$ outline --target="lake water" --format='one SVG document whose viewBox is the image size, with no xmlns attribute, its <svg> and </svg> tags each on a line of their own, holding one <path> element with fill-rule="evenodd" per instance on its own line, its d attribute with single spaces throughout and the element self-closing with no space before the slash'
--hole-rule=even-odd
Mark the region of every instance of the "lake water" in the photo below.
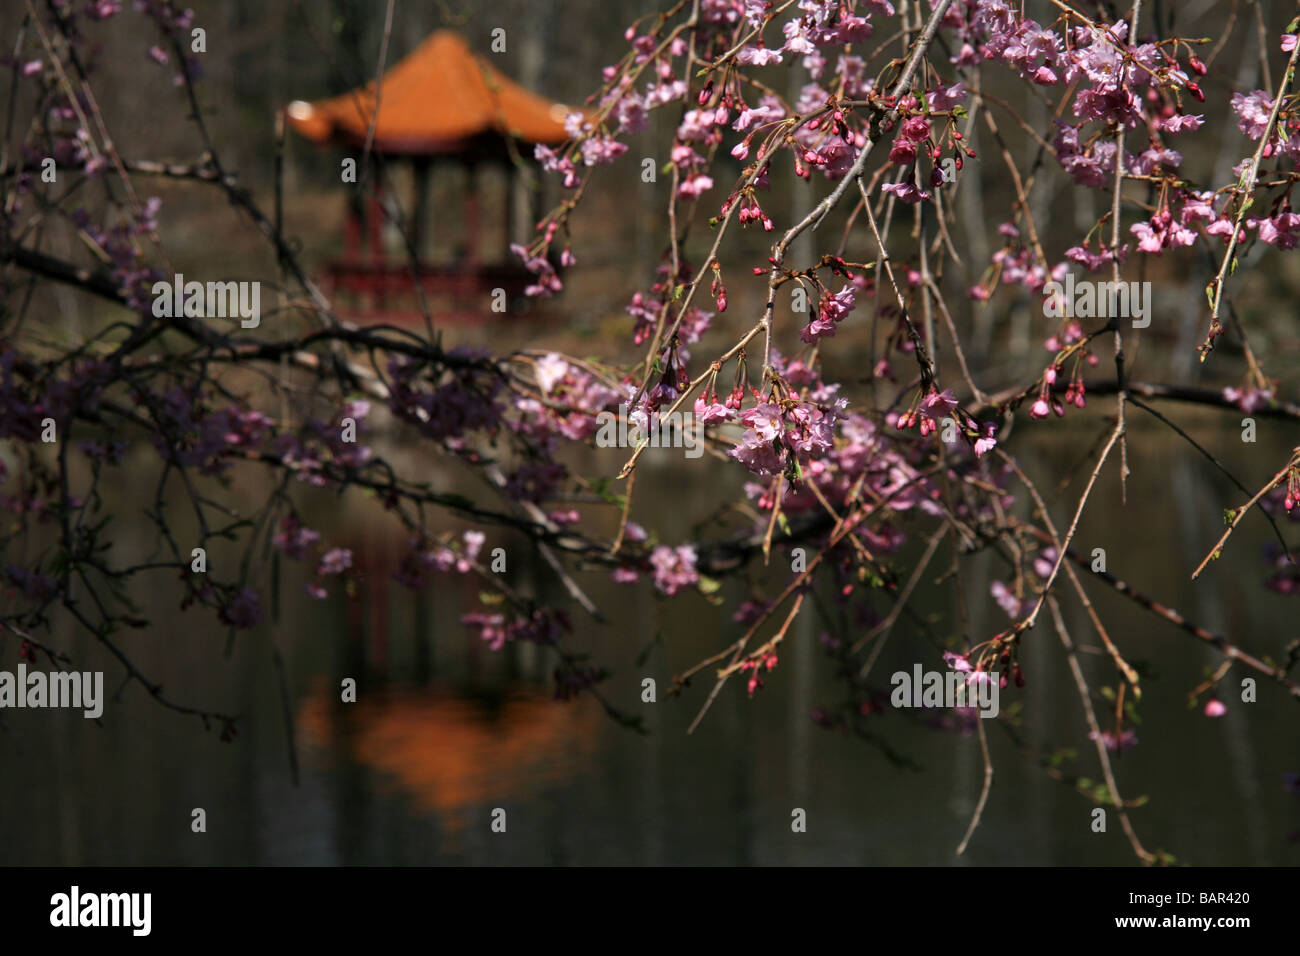
<svg viewBox="0 0 1300 956">
<path fill-rule="evenodd" d="M 615 671 L 603 690 L 622 708 L 645 718 L 646 736 L 618 727 L 592 699 L 554 701 L 548 659 L 531 645 L 492 652 L 456 622 L 478 593 L 468 580 L 443 574 L 419 597 L 385 580 L 383 569 L 405 537 L 362 503 L 322 497 L 312 507 L 329 543 L 353 543 L 366 574 L 354 600 L 341 592 L 320 603 L 301 596 L 301 581 L 285 571 L 279 622 L 240 636 L 230 657 L 210 612 L 179 616 L 170 600 L 146 600 L 156 625 L 121 638 L 124 649 L 178 701 L 240 714 L 239 735 L 225 744 L 195 720 L 163 710 L 134 685 L 109 702 L 100 725 L 65 711 L 7 711 L 0 729 L 0 864 L 1125 864 L 1135 860 L 1113 814 L 1106 833 L 1091 832 L 1092 802 L 1044 773 L 1000 726 L 988 728 L 996 778 L 981 824 L 964 856 L 954 856 L 979 794 L 982 770 L 977 738 L 931 728 L 896 711 L 872 718 L 869 726 L 916 765 L 900 768 L 867 742 L 814 724 L 813 708 L 836 708 L 846 695 L 817 639 L 821 626 L 805 613 L 796 623 L 765 689 L 748 700 L 741 680 L 731 681 L 696 733 L 685 732 L 713 682 L 698 678 L 680 700 L 666 697 L 671 677 L 740 636 L 729 615 L 739 592 L 729 583 L 723 608 L 696 598 L 664 604 L 642 585 L 621 588 L 594 574 L 581 578 L 612 621 L 603 628 L 580 616 L 567 643 Z M 1138 746 L 1114 758 L 1123 795 L 1150 801 L 1130 814 L 1144 846 L 1199 864 L 1300 864 L 1300 799 L 1283 788 L 1283 774 L 1300 770 L 1300 704 L 1261 679 L 1257 704 L 1227 696 L 1228 714 L 1216 721 L 1187 706 L 1187 693 L 1220 658 L 1216 651 L 1096 585 L 1090 591 L 1125 656 L 1147 665 Z M 1139 420 L 1132 423 L 1130 503 L 1121 511 L 1114 468 L 1104 474 L 1078 536 L 1079 550 L 1106 547 L 1110 571 L 1248 649 L 1278 659 L 1297 634 L 1298 602 L 1266 591 L 1259 551 L 1271 532 L 1254 516 L 1231 539 L 1228 555 L 1194 584 L 1188 574 L 1222 530 L 1221 511 L 1242 499 L 1189 448 Z M 1077 747 L 1076 773 L 1101 777 L 1061 648 L 1046 613 L 1024 648 L 1027 687 L 1001 699 L 1023 705 L 1022 743 L 1033 748 Z M 718 467 L 707 458 L 685 471 L 663 450 L 638 475 L 636 508 L 670 540 L 687 540 L 690 520 L 728 489 L 680 482 Z M 1203 427 L 1195 433 L 1253 488 L 1271 475 L 1296 440 L 1294 426 L 1265 423 L 1258 445 L 1241 445 L 1237 432 Z M 987 591 L 991 563 L 980 557 L 967 576 L 972 632 L 988 635 L 1008 622 Z M 1077 458 L 1094 433 L 1065 430 L 1024 458 L 1034 476 L 1054 475 Z M 1067 618 L 1095 689 L 1113 674 L 1077 604 L 1066 598 Z M 923 647 L 902 619 L 873 672 L 884 690 L 891 672 L 912 667 Z M 51 638 L 116 691 L 121 672 L 82 636 L 63 629 Z M 514 545 L 510 572 L 515 585 L 553 594 L 549 573 Z M 927 604 L 923 587 L 913 606 L 941 636 L 955 632 L 952 606 Z M 617 471 L 617 451 L 593 452 L 586 473 Z M 1076 483 L 1052 514 L 1063 529 L 1080 486 Z M 287 716 L 272 656 L 273 645 L 284 656 Z M 0 668 L 15 668 L 17 643 L 0 642 Z M 359 681 L 358 702 L 339 702 L 344 677 Z M 658 681 L 659 702 L 641 703 L 642 678 Z M 206 811 L 207 833 L 190 831 L 195 807 Z M 806 811 L 806 833 L 791 832 L 794 809 Z M 287 717 L 301 777 L 292 782 Z M 496 808 L 505 810 L 506 833 L 490 828 Z M 941 666 L 931 648 L 924 666 Z"/>
</svg>

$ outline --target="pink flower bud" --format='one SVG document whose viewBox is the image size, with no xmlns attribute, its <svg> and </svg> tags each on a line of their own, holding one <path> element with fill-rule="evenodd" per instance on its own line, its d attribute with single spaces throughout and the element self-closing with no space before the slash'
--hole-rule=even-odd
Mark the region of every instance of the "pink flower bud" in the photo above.
<svg viewBox="0 0 1300 956">
<path fill-rule="evenodd" d="M 921 142 L 925 140 L 929 137 L 931 129 L 929 122 L 922 117 L 914 117 L 904 123 L 901 130 L 903 135 L 914 142 Z"/>
<path fill-rule="evenodd" d="M 889 155 L 889 160 L 896 165 L 908 165 L 916 159 L 916 146 L 908 140 L 900 138 L 893 143 Z"/>
</svg>

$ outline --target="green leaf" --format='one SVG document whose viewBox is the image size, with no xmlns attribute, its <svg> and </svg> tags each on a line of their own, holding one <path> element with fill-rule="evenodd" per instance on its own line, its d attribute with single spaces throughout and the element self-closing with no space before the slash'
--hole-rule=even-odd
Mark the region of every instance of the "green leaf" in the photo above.
<svg viewBox="0 0 1300 956">
<path fill-rule="evenodd" d="M 616 506 L 621 510 L 626 507 L 626 495 L 613 492 L 610 488 L 612 478 L 602 476 L 591 480 L 592 491 L 606 503 Z"/>
<path fill-rule="evenodd" d="M 721 594 L 717 593 L 721 586 L 721 582 L 717 580 L 700 574 L 697 584 L 697 589 L 706 601 L 715 606 L 720 606 L 724 603 Z"/>
</svg>

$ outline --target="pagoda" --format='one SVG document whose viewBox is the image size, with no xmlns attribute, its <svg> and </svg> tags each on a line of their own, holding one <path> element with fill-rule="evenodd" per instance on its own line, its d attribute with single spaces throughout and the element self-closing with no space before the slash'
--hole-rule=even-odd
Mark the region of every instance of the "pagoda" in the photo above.
<svg viewBox="0 0 1300 956">
<path fill-rule="evenodd" d="M 382 196 L 377 184 L 349 202 L 343 258 L 326 264 L 326 290 L 366 304 L 359 318 L 393 318 L 392 306 L 413 301 L 417 283 L 424 294 L 451 300 L 452 308 L 439 310 L 442 317 L 484 317 L 492 291 L 503 288 L 513 300 L 532 278 L 504 248 L 498 261 L 484 261 L 481 251 L 479 170 L 495 165 L 506 171 L 505 235 L 509 240 L 516 213 L 516 180 L 522 168 L 534 165 L 532 146 L 566 141 L 565 119 L 571 108 L 530 92 L 500 72 L 483 57 L 473 53 L 460 33 L 438 30 L 380 77 L 377 116 L 375 82 L 322 101 L 294 101 L 283 111 L 290 127 L 319 147 L 347 150 L 359 163 L 369 137 L 372 152 L 386 162 L 409 162 L 414 195 L 408 207 L 404 254 L 390 258 L 384 249 Z M 435 166 L 458 163 L 466 171 L 461 210 L 465 241 L 449 263 L 435 265 L 427 261 L 425 225 L 429 218 L 430 178 Z M 530 221 L 536 222 L 538 210 L 535 190 L 529 202 Z"/>
</svg>

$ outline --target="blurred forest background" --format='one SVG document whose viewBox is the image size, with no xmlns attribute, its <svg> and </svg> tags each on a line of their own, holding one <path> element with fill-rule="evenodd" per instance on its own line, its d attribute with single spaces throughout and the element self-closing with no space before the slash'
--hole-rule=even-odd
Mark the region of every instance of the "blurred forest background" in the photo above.
<svg viewBox="0 0 1300 956">
<path fill-rule="evenodd" d="M 896 744 L 926 769 L 905 773 L 857 738 L 819 731 L 809 714 L 840 697 L 810 615 L 800 616 L 778 680 L 752 702 L 733 685 L 694 737 L 684 735 L 700 697 L 646 707 L 648 738 L 615 727 L 592 701 L 551 702 L 548 669 L 531 645 L 491 654 L 457 620 L 476 601 L 475 587 L 456 579 L 415 596 L 385 588 L 383 547 L 402 544 L 367 502 L 321 493 L 311 517 L 328 539 L 356 543 L 359 568 L 376 567 L 354 593 L 308 602 L 295 572 L 285 571 L 285 614 L 224 661 L 225 628 L 178 615 L 172 594 L 147 595 L 148 610 L 161 622 L 137 660 L 179 697 L 247 715 L 233 747 L 134 693 L 101 731 L 77 715 L 14 713 L 0 745 L 0 862 L 45 863 L 771 863 L 1132 863 L 1122 835 L 1089 832 L 1086 801 L 1022 753 L 1086 737 L 1059 648 L 1027 652 L 1026 739 L 992 741 L 999 782 L 967 856 L 952 855 L 979 794 L 982 769 L 976 741 L 888 716 Z M 1295 705 L 1278 692 L 1213 722 L 1187 706 L 1186 693 L 1222 658 L 1111 593 L 1100 593 L 1096 605 L 1127 649 L 1149 665 L 1143 741 L 1118 762 L 1127 792 L 1152 804 L 1133 813 L 1145 840 L 1194 862 L 1295 864 L 1300 809 L 1280 781 L 1298 768 Z M 1246 521 L 1230 555 L 1193 586 L 1187 576 L 1241 494 L 1178 437 L 1148 416 L 1131 414 L 1129 501 L 1109 472 L 1097 486 L 1078 540 L 1110 547 L 1112 570 L 1212 630 L 1269 647 L 1295 632 L 1295 598 L 1264 589 L 1266 523 Z M 385 29 L 383 0 L 198 0 L 191 4 L 208 37 L 197 94 L 222 162 L 268 211 L 275 197 L 276 115 L 292 101 L 330 97 L 373 80 Z M 679 108 L 657 112 L 620 162 L 599 172 L 573 220 L 574 256 L 562 294 L 504 322 L 439 327 L 447 343 L 548 349 L 634 362 L 628 299 L 651 284 L 667 238 L 668 176 L 642 183 L 641 159 L 667 162 Z M 543 96 L 579 106 L 626 48 L 622 32 L 637 17 L 663 8 L 656 0 L 399 0 L 386 61 L 392 66 L 438 28 L 455 29 L 506 74 Z M 979 157 L 961 172 L 951 235 L 964 263 L 941 278 L 977 382 L 989 393 L 1034 379 L 1048 359 L 1040 300 L 1006 288 L 978 306 L 963 291 L 981 279 L 1016 196 L 997 141 L 981 121 L 970 136 Z M 1214 188 L 1233 181 L 1232 167 L 1254 149 L 1228 107 L 1232 92 L 1274 87 L 1285 62 L 1277 38 L 1297 7 L 1287 0 L 1146 0 L 1142 17 L 1165 33 L 1204 38 L 1206 127 L 1172 138 L 1188 180 Z M 149 60 L 153 26 L 132 11 L 92 27 L 98 50 L 88 65 L 108 127 L 123 158 L 199 163 L 203 148 L 174 69 Z M 581 627 L 572 644 L 615 668 L 610 697 L 637 705 L 643 673 L 668 681 L 742 632 L 726 607 L 658 601 L 644 588 L 619 588 L 601 576 L 590 593 L 619 616 L 610 628 Z M 1203 288 L 1222 252 L 1201 246 L 1130 264 L 1122 278 L 1154 282 L 1152 325 L 1125 341 L 1132 379 L 1220 388 L 1239 384 L 1246 370 L 1232 328 L 1204 366 L 1195 352 L 1209 321 Z M 177 270 L 195 279 L 280 281 L 273 249 L 214 185 L 136 176 L 140 196 L 160 196 L 159 233 Z M 1293 401 L 1300 346 L 1294 307 L 1300 256 L 1253 244 L 1228 286 L 1232 304 L 1284 400 Z M 312 275 L 343 250 L 349 186 L 340 182 L 340 154 L 284 134 L 284 227 Z M 1006 109 L 992 111 L 1017 167 L 1035 171 L 1029 201 L 1050 261 L 1059 262 L 1110 205 L 1109 192 L 1077 188 Z M 694 469 L 664 455 L 639 472 L 638 506 L 667 542 L 694 539 L 690 515 L 735 499 L 746 474 L 707 459 Z M 1176 404 L 1170 415 L 1254 488 L 1276 470 L 1297 440 L 1293 422 L 1270 418 L 1257 445 L 1242 445 L 1237 411 Z M 1114 405 L 1101 403 L 1048 429 L 1017 424 L 1016 455 L 1030 473 L 1061 483 L 1049 503 L 1061 515 L 1074 500 L 1060 493 Z M 766 262 L 772 235 L 753 229 L 730 233 L 722 255 L 731 303 L 707 343 L 753 323 L 767 282 L 749 269 Z M 114 310 L 61 284 L 42 283 L 31 311 L 44 335 L 77 339 Z M 825 350 L 825 377 L 860 389 L 869 368 L 870 310 L 859 308 Z M 460 169 L 435 169 L 428 230 L 435 257 L 453 258 L 462 240 Z M 780 230 L 832 188 L 822 176 L 797 181 L 783 155 L 764 204 Z M 984 87 L 1049 140 L 1053 108 L 1043 93 L 991 65 Z M 707 225 L 742 165 L 724 156 L 698 209 L 686 253 L 698 267 L 711 239 Z M 304 784 L 291 786 L 279 679 L 268 663 L 268 641 L 281 645 Z M 61 258 L 95 266 L 64 218 L 41 224 L 40 247 Z M 987 591 L 992 563 L 972 574 L 972 631 L 1006 624 Z M 505 254 L 504 195 L 484 183 L 485 255 Z M 793 248 L 797 265 L 839 244 L 847 208 Z M 619 450 L 576 449 L 575 472 L 612 477 L 626 458 Z M 414 446 L 394 454 L 452 488 L 464 477 Z M 807 78 L 799 66 L 756 71 L 793 100 Z M 0 35 L 10 53 L 28 4 L 11 0 L 0 6 Z M 335 688 L 343 675 L 363 675 L 365 703 L 340 711 Z M 946 600 L 921 607 L 927 626 L 946 634 L 958 626 Z M 546 596 L 561 589 L 526 557 L 511 567 Z M 890 239 L 898 262 L 915 249 L 910 207 Z M 211 839 L 182 839 L 193 806 L 209 808 Z M 487 812 L 510 806 L 511 840 L 488 836 Z M 875 256 L 861 220 L 848 239 L 848 258 Z M 777 346 L 793 352 L 801 323 L 779 316 Z M 790 806 L 810 808 L 807 839 L 789 831 Z M 878 673 L 914 664 L 895 640 Z M 87 656 L 89 639 L 67 626 L 60 645 Z M 1026 0 L 1025 11 L 1046 24 L 1055 16 L 1048 0 Z M 120 539 L 148 548 L 150 528 L 119 528 Z M 26 129 L 32 98 L 18 95 L 15 129 Z M 396 196 L 407 201 L 406 169 L 391 164 Z M 507 29 L 506 52 L 490 53 L 492 30 Z M 1113 377 L 1108 345 L 1091 377 Z M 108 504 L 131 503 L 139 491 L 127 483 Z M 958 383 L 950 352 L 939 350 L 947 381 Z M 0 103 L 9 101 L 9 70 L 0 71 Z M 1096 647 L 1084 650 L 1098 671 L 1106 663 Z M 1097 776 L 1086 748 L 1076 767 Z M 403 246 L 391 228 L 385 242 L 395 256 Z"/>
<path fill-rule="evenodd" d="M 222 161 L 267 209 L 274 193 L 277 113 L 295 99 L 316 101 L 373 80 L 383 37 L 385 4 L 368 0 L 200 0 L 192 6 L 208 36 L 197 93 Z M 448 340 L 555 346 L 609 352 L 591 338 L 622 350 L 630 341 L 631 319 L 622 311 L 634 291 L 648 287 L 667 237 L 667 175 L 649 185 L 640 180 L 641 158 L 667 162 L 677 113 L 652 112 L 650 129 L 632 136 L 629 155 L 598 175 L 572 222 L 578 267 L 566 276 L 566 292 L 531 323 L 493 330 L 453 329 Z M 627 24 L 662 7 L 651 0 L 508 0 L 481 2 L 396 3 L 387 61 L 390 67 L 438 28 L 458 29 L 472 48 L 526 87 L 559 102 L 580 105 L 600 85 L 600 69 L 620 58 Z M 1211 68 L 1204 80 L 1206 126 L 1170 140 L 1184 151 L 1183 174 L 1194 184 L 1222 186 L 1253 144 L 1238 131 L 1228 105 L 1232 92 L 1272 87 L 1285 59 L 1276 51 L 1277 37 L 1296 6 L 1283 0 L 1156 0 L 1145 5 L 1147 20 L 1187 38 L 1209 38 L 1197 47 Z M 1008 219 L 1014 192 L 998 143 L 981 121 L 969 139 L 980 157 L 963 170 L 951 232 L 965 268 L 947 270 L 942 282 L 985 389 L 992 392 L 1039 367 L 1044 321 L 1037 299 L 1003 289 L 981 308 L 963 294 L 979 280 L 1001 241 L 995 226 Z M 124 157 L 195 163 L 203 152 L 180 86 L 173 86 L 174 63 L 161 67 L 146 57 L 152 30 L 129 13 L 93 26 L 100 50 L 92 63 L 103 111 Z M 1155 282 L 1154 319 L 1129 355 L 1133 378 L 1236 385 L 1243 370 L 1231 331 L 1213 362 L 1201 367 L 1195 349 L 1206 327 L 1205 282 L 1218 267 L 1209 249 L 1199 246 L 1126 270 L 1124 278 Z M 204 278 L 276 278 L 274 257 L 233 207 L 221 208 L 192 184 L 155 179 L 138 188 L 162 198 L 161 234 L 179 269 Z M 310 270 L 341 252 L 347 203 L 338 150 L 317 148 L 287 131 L 283 180 L 286 228 Z M 993 108 L 1002 140 L 1019 166 L 1033 174 L 1029 201 L 1050 262 L 1058 262 L 1109 206 L 1109 193 L 1077 187 L 1006 110 Z M 1256 243 L 1233 279 L 1232 303 L 1275 377 L 1295 367 L 1300 338 L 1291 333 L 1289 302 L 1300 274 L 1295 258 Z M 427 232 L 433 260 L 453 258 L 463 239 L 459 200 L 464 173 L 453 163 L 435 166 Z M 1052 116 L 1046 96 L 996 67 L 984 71 L 985 90 L 1015 110 L 1029 128 L 1051 140 Z M 786 163 L 777 163 L 766 203 L 780 224 L 800 215 L 830 189 L 823 177 L 799 182 Z M 688 253 L 699 259 L 712 239 L 704 220 L 715 214 L 741 164 L 724 156 L 699 207 Z M 490 171 L 482 187 L 486 256 L 505 256 L 503 189 Z M 765 260 L 771 236 L 750 228 L 724 244 L 722 265 L 744 271 Z M 731 307 L 716 325 L 727 330 L 749 322 L 763 284 L 732 274 Z M 807 77 L 797 65 L 766 68 L 777 91 L 793 101 Z M 409 170 L 393 163 L 388 171 L 402 216 L 411 215 Z M 0 11 L 0 35 L 14 36 L 25 7 L 17 2 Z M 828 379 L 853 368 L 849 349 L 828 350 Z M 839 212 L 815 238 L 820 246 L 837 243 L 847 210 Z M 852 233 L 847 252 L 868 259 L 874 254 L 866 228 Z M 1047 23 L 1054 17 L 1048 0 L 1029 0 L 1025 12 Z M 58 291 L 61 322 L 75 321 L 76 296 Z M 72 239 L 51 221 L 49 240 L 75 258 Z M 840 335 L 861 343 L 866 321 L 858 317 Z M 492 30 L 506 29 L 506 51 L 490 53 Z M 547 201 L 560 195 L 553 176 L 539 184 Z M 401 238 L 390 226 L 386 246 L 400 258 Z M 811 237 L 802 237 L 795 256 L 813 255 Z M 894 257 L 907 259 L 906 238 L 899 232 Z M 787 349 L 796 345 L 793 323 L 787 331 Z M 1265 255 L 1268 268 L 1252 268 Z"/>
</svg>

